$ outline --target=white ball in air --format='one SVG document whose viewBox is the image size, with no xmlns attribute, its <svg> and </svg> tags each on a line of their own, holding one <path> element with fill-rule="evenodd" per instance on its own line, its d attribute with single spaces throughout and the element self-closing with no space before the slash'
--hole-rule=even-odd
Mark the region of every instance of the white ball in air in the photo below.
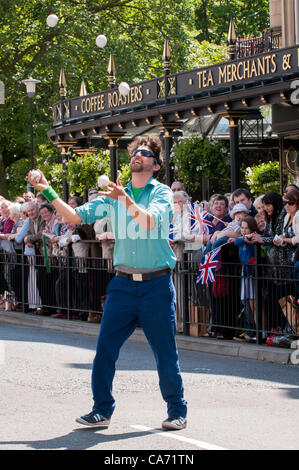
<svg viewBox="0 0 299 470">
<path fill-rule="evenodd" d="M 31 173 L 31 179 L 36 183 L 38 184 L 41 178 L 41 175 L 39 171 L 35 170 L 34 169 Z"/>
<path fill-rule="evenodd" d="M 54 14 L 52 14 L 48 16 L 46 20 L 48 26 L 51 27 L 55 27 L 57 25 L 58 21 L 59 21 L 57 16 Z"/>
<path fill-rule="evenodd" d="M 118 87 L 120 95 L 127 96 L 129 93 L 130 92 L 130 88 L 129 84 L 125 82 L 121 82 Z"/>
<path fill-rule="evenodd" d="M 97 181 L 97 182 L 98 187 L 104 188 L 108 186 L 110 180 L 109 179 L 106 175 L 100 175 Z"/>
<path fill-rule="evenodd" d="M 99 48 L 103 48 L 105 47 L 107 43 L 107 39 L 105 35 L 98 35 L 96 39 L 96 44 Z"/>
</svg>

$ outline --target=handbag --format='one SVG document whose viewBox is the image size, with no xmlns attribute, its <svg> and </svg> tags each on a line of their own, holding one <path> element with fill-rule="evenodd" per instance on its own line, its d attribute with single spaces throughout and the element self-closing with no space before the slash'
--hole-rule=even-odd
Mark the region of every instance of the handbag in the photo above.
<svg viewBox="0 0 299 470">
<path fill-rule="evenodd" d="M 278 300 L 279 303 L 283 313 L 287 320 L 287 321 L 291 328 L 293 332 L 297 335 L 299 335 L 299 306 L 297 303 L 296 299 L 292 295 L 288 295 Z"/>
</svg>

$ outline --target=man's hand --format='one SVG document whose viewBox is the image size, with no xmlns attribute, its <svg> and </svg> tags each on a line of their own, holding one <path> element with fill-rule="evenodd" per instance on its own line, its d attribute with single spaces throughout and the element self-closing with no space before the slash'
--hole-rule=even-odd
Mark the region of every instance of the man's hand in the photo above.
<svg viewBox="0 0 299 470">
<path fill-rule="evenodd" d="M 42 191 L 48 188 L 49 184 L 46 179 L 43 173 L 39 170 L 31 170 L 28 174 L 28 180 L 29 182 L 32 186 L 40 191 Z M 33 171 L 35 172 L 37 171 L 40 173 L 41 177 L 38 183 L 37 183 L 35 178 L 32 177 L 32 175 Z M 33 176 L 35 176 L 34 173 Z"/>
<path fill-rule="evenodd" d="M 106 196 L 113 199 L 118 200 L 122 198 L 126 197 L 126 193 L 120 181 L 120 180 L 119 176 L 116 183 L 109 181 L 109 183 L 107 186 L 108 191 L 104 192 L 105 191 L 98 191 L 99 196 Z"/>
</svg>

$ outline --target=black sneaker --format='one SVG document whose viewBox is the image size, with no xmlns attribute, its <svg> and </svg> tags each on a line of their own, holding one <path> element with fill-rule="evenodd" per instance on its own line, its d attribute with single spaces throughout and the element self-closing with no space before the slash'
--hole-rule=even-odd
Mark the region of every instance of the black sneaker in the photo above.
<svg viewBox="0 0 299 470">
<path fill-rule="evenodd" d="M 88 414 L 80 417 L 76 419 L 76 422 L 86 426 L 97 427 L 108 427 L 110 423 L 110 419 L 106 418 L 98 413 L 93 411 Z"/>
<path fill-rule="evenodd" d="M 187 420 L 185 418 L 181 417 L 176 417 L 178 418 L 168 418 L 162 422 L 162 427 L 163 429 L 172 430 L 178 430 L 185 429 L 187 424 Z"/>
</svg>

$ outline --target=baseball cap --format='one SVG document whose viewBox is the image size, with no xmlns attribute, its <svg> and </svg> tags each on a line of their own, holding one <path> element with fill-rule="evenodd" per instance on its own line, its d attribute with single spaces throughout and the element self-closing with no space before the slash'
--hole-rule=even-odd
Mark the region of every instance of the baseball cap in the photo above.
<svg viewBox="0 0 299 470">
<path fill-rule="evenodd" d="M 246 212 L 248 214 L 250 211 L 245 205 L 241 203 L 237 203 L 232 209 L 230 213 L 231 215 L 235 215 L 238 212 Z"/>
</svg>

